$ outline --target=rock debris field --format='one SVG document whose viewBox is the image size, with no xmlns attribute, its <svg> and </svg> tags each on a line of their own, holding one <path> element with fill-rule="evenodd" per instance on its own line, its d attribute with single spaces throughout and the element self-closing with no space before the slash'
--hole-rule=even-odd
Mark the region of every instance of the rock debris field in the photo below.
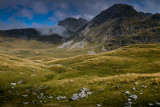
<svg viewBox="0 0 160 107">
<path fill-rule="evenodd" d="M 43 104 L 49 102 L 53 102 L 57 100 L 57 101 L 70 102 L 68 101 L 72 102 L 83 99 L 89 100 L 88 96 L 94 96 L 94 94 L 98 94 L 98 92 L 100 93 L 104 91 L 103 89 L 100 89 L 96 92 L 91 91 L 87 88 L 82 88 L 77 91 L 77 93 L 74 93 L 70 96 L 68 96 L 68 92 L 65 92 L 66 95 L 60 93 L 59 91 L 59 95 L 55 94 L 54 93 L 49 95 L 45 93 L 45 89 L 46 91 L 48 88 L 48 86 L 42 85 L 35 87 L 32 89 L 25 89 L 22 91 L 17 88 L 16 89 L 17 85 L 23 84 L 23 81 L 21 80 L 16 83 L 10 83 L 10 88 L 6 88 L 8 89 L 4 91 L 1 91 L 7 87 L 2 87 L 1 90 L 0 98 L 3 98 L 3 103 L 7 103 L 8 101 L 6 100 L 8 100 L 4 95 L 14 96 L 14 98 L 17 98 L 21 100 L 21 104 L 23 105 L 36 104 Z M 127 96 L 126 102 L 124 105 L 124 107 L 128 107 L 135 106 L 137 105 L 136 101 L 141 99 L 139 97 L 147 93 L 143 90 L 148 88 L 150 87 L 143 85 L 138 84 L 140 83 L 134 83 L 135 88 L 134 86 L 133 88 L 122 93 L 124 95 L 122 96 Z M 148 102 L 147 106 L 160 106 L 160 102 L 158 101 L 154 101 L 156 102 Z M 104 103 L 97 103 L 94 105 L 100 107 L 102 106 L 106 106 L 102 104 Z M 155 91 L 157 88 L 157 86 L 155 84 L 153 88 Z M 120 86 L 115 87 L 118 89 L 119 89 L 122 87 Z M 141 87 L 137 89 L 136 86 L 137 86 Z M 31 100 L 32 99 L 34 100 Z"/>
</svg>

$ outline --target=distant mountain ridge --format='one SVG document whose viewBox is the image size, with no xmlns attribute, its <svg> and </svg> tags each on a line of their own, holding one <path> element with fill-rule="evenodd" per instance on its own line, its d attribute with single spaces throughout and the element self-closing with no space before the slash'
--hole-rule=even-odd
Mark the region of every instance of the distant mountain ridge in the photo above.
<svg viewBox="0 0 160 107">
<path fill-rule="evenodd" d="M 25 29 L 14 29 L 10 30 L 0 31 L 0 36 L 12 37 L 21 38 L 29 40 L 36 40 L 40 41 L 45 42 L 56 44 L 62 43 L 63 39 L 64 38 L 56 34 L 48 35 L 41 35 L 38 31 L 33 28 L 27 28 Z"/>
<path fill-rule="evenodd" d="M 63 42 L 65 38 L 65 37 L 62 36 L 64 35 L 60 35 L 56 33 L 51 34 L 47 35 L 42 34 L 40 31 L 41 30 L 43 30 L 43 28 L 38 29 L 32 28 L 26 28 L 24 29 L 15 29 L 0 31 L 0 36 L 16 37 L 19 38 L 28 39 L 32 39 L 41 41 L 46 42 L 57 44 L 58 42 L 58 44 Z M 75 18 L 68 18 L 58 22 L 58 26 L 64 27 L 64 29 L 68 29 L 66 31 L 66 38 L 69 35 L 71 35 L 77 31 L 84 25 L 88 22 L 88 21 L 82 18 L 77 19 Z M 49 28 L 46 30 L 54 30 L 54 28 Z"/>
</svg>

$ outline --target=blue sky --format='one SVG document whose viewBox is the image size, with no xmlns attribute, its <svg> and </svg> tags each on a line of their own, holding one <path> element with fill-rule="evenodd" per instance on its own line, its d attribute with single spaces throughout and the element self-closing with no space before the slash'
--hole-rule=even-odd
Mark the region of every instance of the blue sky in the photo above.
<svg viewBox="0 0 160 107">
<path fill-rule="evenodd" d="M 98 14 L 103 10 L 108 8 L 114 4 L 120 3 L 132 5 L 137 11 L 140 11 L 154 13 L 160 13 L 160 0 L 0 0 L 0 29 L 2 30 L 9 29 L 37 27 L 49 26 L 53 26 L 57 24 L 58 20 L 62 20 L 68 17 L 73 17 L 77 18 L 81 17 L 89 20 Z"/>
</svg>

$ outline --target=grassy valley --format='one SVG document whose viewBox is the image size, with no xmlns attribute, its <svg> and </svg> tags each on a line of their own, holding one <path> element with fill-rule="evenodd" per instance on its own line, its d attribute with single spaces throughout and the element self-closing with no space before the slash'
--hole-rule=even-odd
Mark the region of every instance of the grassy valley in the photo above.
<svg viewBox="0 0 160 107">
<path fill-rule="evenodd" d="M 136 11 L 132 6 L 124 4 L 116 4 L 111 7 L 103 11 L 89 21 L 82 18 L 77 19 L 75 18 L 68 18 L 61 21 L 54 17 L 57 14 L 56 11 L 48 12 L 46 21 L 43 17 L 42 18 L 39 11 L 34 19 L 36 23 L 32 22 L 32 25 L 26 22 L 25 26 L 33 26 L 37 24 L 39 26 L 47 23 L 50 25 L 43 28 L 33 28 L 13 29 L 7 30 L 1 21 L 2 25 L 0 32 L 0 107 L 20 107 L 24 106 L 29 107 L 39 106 L 50 107 L 113 107 L 137 107 L 160 106 L 160 36 L 160 14 L 145 13 Z M 28 12 L 36 11 L 31 8 L 15 4 L 15 7 L 22 10 L 23 17 L 28 17 Z M 7 25 L 10 25 L 12 18 L 8 18 L 8 22 L 3 22 Z M 67 8 L 71 6 L 62 5 L 68 15 Z M 47 21 L 51 19 L 55 26 L 50 26 L 53 24 Z M 48 17 L 50 13 L 54 13 L 53 17 Z M 41 1 L 36 6 L 41 7 Z M 78 11 L 76 8 L 73 12 L 76 14 Z M 61 16 L 67 16 L 64 14 L 58 14 Z M 90 17 L 87 13 L 84 17 Z M 41 25 L 37 23 L 41 21 Z M 30 21 L 33 18 L 29 17 Z M 102 6 L 98 4 L 97 7 Z M 47 4 L 50 4 L 48 0 Z M 40 16 L 40 19 L 36 19 Z"/>
<path fill-rule="evenodd" d="M 1 42 L 0 49 L 1 47 L 0 58 L 0 104 L 2 107 L 15 106 L 55 106 L 59 107 L 60 106 L 64 107 L 73 106 L 84 106 L 88 107 L 101 105 L 102 106 L 125 106 L 128 101 L 130 95 L 125 92 L 129 90 L 129 93 L 137 95 L 137 99 L 131 101 L 133 102 L 132 106 L 148 106 L 151 104 L 157 105 L 160 100 L 160 85 L 159 87 L 160 79 L 160 44 L 150 44 L 132 45 L 120 48 L 109 52 L 92 55 L 86 54 L 80 53 L 66 49 L 64 56 L 63 57 L 61 53 L 62 49 L 57 49 L 56 46 L 39 42 L 33 40 L 29 41 L 18 39 L 12 39 L 13 42 L 7 42 L 8 38 L 4 38 Z M 86 97 L 74 101 L 70 100 L 73 94 L 78 93 L 77 91 L 85 87 L 89 89 L 90 94 Z M 60 96 L 65 96 L 65 98 L 57 98 Z M 19 53 L 23 50 L 24 53 Z M 35 53 L 39 51 L 39 54 Z"/>
<path fill-rule="evenodd" d="M 19 38 L 15 38 L 0 36 L 0 50 L 3 54 L 3 52 L 6 53 L 17 56 L 18 57 L 24 58 L 35 57 L 41 56 L 48 57 L 60 58 L 69 57 L 76 55 L 84 54 L 87 53 L 86 49 L 76 49 L 60 48 L 56 48 L 60 45 L 56 44 L 53 44 L 45 42 L 41 42 L 36 40 L 27 40 Z M 65 50 L 66 54 L 64 52 Z"/>
</svg>

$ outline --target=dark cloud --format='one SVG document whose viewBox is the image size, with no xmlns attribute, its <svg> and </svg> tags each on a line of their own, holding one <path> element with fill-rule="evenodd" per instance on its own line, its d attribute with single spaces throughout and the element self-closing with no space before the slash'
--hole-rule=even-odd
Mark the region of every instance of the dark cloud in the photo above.
<svg viewBox="0 0 160 107">
<path fill-rule="evenodd" d="M 156 13 L 160 13 L 160 0 L 0 0 L 0 9 L 5 9 L 16 10 L 13 12 L 11 17 L 15 16 L 20 17 L 24 17 L 29 19 L 32 20 L 36 14 L 40 14 L 45 15 L 49 13 L 49 12 L 53 12 L 53 15 L 47 18 L 46 20 L 50 20 L 51 22 L 55 22 L 58 20 L 65 19 L 63 18 L 70 17 L 76 17 L 74 18 L 82 17 L 88 19 L 90 19 L 97 15 L 98 13 L 116 3 L 123 3 L 133 5 L 136 10 L 140 11 Z"/>
<path fill-rule="evenodd" d="M 17 16 L 24 17 L 29 18 L 27 19 L 32 19 L 34 15 L 34 14 L 30 9 L 22 8 L 24 9 L 20 9 L 17 14 Z"/>
<path fill-rule="evenodd" d="M 4 23 L 4 22 L 0 20 L 0 26 L 1 24 L 0 28 L 1 30 L 12 29 L 16 29 L 25 28 L 26 26 L 26 24 L 19 20 L 17 20 L 13 17 L 10 17 L 8 22 L 6 23 Z"/>
</svg>

